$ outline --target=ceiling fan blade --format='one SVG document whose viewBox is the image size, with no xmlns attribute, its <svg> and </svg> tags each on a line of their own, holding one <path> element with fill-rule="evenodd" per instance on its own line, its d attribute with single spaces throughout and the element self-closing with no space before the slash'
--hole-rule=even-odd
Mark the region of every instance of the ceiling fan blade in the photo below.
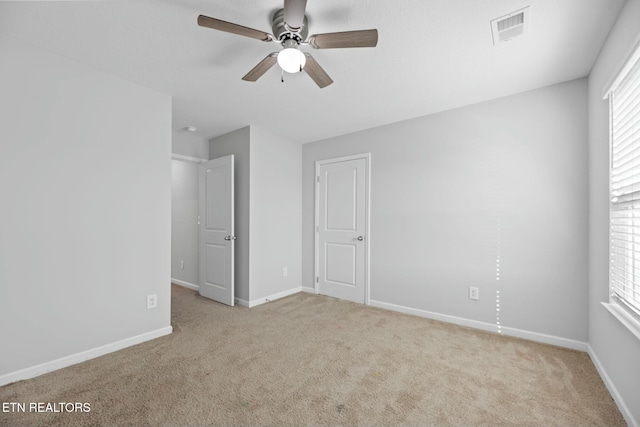
<svg viewBox="0 0 640 427">
<path fill-rule="evenodd" d="M 315 60 L 309 53 L 305 53 L 306 63 L 304 67 L 304 71 L 309 75 L 320 88 L 323 88 L 333 83 L 333 80 L 329 76 L 324 70 Z"/>
<path fill-rule="evenodd" d="M 313 47 L 317 49 L 346 48 L 369 47 L 374 47 L 377 45 L 378 37 L 378 33 L 377 29 L 371 29 L 369 30 L 363 30 L 329 33 L 313 35 L 309 37 L 309 44 Z"/>
<path fill-rule="evenodd" d="M 284 0 L 284 20 L 287 25 L 290 29 L 295 31 L 300 29 L 302 27 L 304 19 L 307 0 Z"/>
<path fill-rule="evenodd" d="M 277 57 L 278 53 L 274 52 L 267 56 L 260 62 L 248 73 L 242 78 L 242 80 L 255 82 L 273 66 L 277 61 Z"/>
<path fill-rule="evenodd" d="M 206 16 L 200 15 L 198 18 L 197 22 L 199 26 L 210 28 L 239 35 L 253 38 L 264 41 L 271 41 L 275 38 L 270 34 L 257 30 Z"/>
</svg>

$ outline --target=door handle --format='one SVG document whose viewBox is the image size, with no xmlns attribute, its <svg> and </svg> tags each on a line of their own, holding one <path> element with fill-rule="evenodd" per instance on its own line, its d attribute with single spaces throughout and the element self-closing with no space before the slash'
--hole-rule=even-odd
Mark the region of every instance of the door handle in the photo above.
<svg viewBox="0 0 640 427">
<path fill-rule="evenodd" d="M 362 236 L 358 236 L 357 239 L 359 241 L 363 241 L 364 239 L 364 237 Z"/>
<path fill-rule="evenodd" d="M 236 240 L 236 236 L 227 236 L 223 239 L 227 241 Z"/>
</svg>

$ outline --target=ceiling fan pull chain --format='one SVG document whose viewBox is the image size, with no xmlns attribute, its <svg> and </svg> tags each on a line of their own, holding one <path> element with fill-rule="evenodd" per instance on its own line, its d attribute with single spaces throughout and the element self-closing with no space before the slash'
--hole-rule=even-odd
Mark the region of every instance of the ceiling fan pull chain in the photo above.
<svg viewBox="0 0 640 427">
<path fill-rule="evenodd" d="M 281 82 L 284 83 L 284 70 L 281 69 Z"/>
</svg>

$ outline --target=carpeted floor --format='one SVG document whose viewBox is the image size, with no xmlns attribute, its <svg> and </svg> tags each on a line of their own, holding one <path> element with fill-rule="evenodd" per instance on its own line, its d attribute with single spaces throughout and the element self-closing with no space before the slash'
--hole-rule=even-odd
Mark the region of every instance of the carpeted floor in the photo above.
<svg viewBox="0 0 640 427">
<path fill-rule="evenodd" d="M 32 379 L 0 387 L 1 402 L 89 402 L 89 413 L 0 413 L 1 426 L 145 425 L 234 426 L 323 426 L 327 425 L 394 426 L 622 426 L 626 424 L 586 353 L 501 336 L 321 296 L 301 293 L 251 309 L 224 306 L 201 297 L 191 290 L 173 286 L 172 303 L 174 334 Z"/>
</svg>

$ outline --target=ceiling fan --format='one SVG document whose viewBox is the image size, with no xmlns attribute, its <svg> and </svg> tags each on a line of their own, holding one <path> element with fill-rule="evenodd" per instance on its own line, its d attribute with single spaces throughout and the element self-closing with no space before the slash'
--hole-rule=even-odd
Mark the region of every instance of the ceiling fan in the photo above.
<svg viewBox="0 0 640 427">
<path fill-rule="evenodd" d="M 282 49 L 267 56 L 241 79 L 248 81 L 256 81 L 272 67 L 277 62 L 284 72 L 295 73 L 304 70 L 321 89 L 334 82 L 325 71 L 309 53 L 300 51 L 300 47 L 308 45 L 316 49 L 348 48 L 363 47 L 376 47 L 378 38 L 378 33 L 376 29 L 317 34 L 308 37 L 308 22 L 305 12 L 307 0 L 284 0 L 284 8 L 277 11 L 272 18 L 272 34 L 202 15 L 198 17 L 197 25 L 235 34 L 253 38 L 266 42 L 274 42 L 282 45 Z"/>
</svg>

